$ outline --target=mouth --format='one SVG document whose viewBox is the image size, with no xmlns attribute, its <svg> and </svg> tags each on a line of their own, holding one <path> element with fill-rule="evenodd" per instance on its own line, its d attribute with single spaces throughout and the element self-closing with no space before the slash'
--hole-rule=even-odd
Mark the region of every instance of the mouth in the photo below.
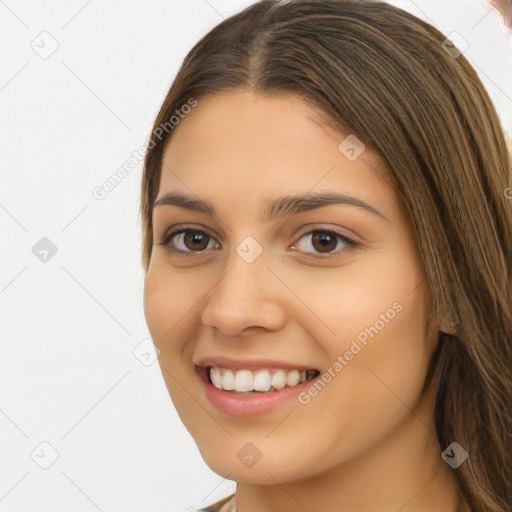
<svg viewBox="0 0 512 512">
<path fill-rule="evenodd" d="M 297 369 L 262 368 L 257 370 L 247 369 L 239 369 L 223 368 L 215 366 L 209 366 L 202 369 L 207 381 L 218 389 L 236 395 L 247 396 L 276 393 L 286 389 L 293 388 L 303 383 L 315 379 L 321 372 L 316 369 Z"/>
<path fill-rule="evenodd" d="M 319 369 L 309 368 L 229 368 L 207 365 L 209 366 L 196 366 L 196 370 L 203 384 L 204 398 L 215 410 L 229 417 L 248 418 L 268 414 L 295 403 L 295 406 L 302 403 L 296 398 L 320 376 Z"/>
</svg>

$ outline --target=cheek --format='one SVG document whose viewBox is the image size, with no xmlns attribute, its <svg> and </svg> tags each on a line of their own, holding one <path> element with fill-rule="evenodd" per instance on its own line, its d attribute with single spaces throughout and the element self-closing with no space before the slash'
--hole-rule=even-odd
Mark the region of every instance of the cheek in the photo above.
<svg viewBox="0 0 512 512">
<path fill-rule="evenodd" d="M 146 323 L 154 343 L 160 352 L 158 359 L 167 387 L 174 397 L 182 394 L 182 390 L 170 376 L 174 376 L 181 382 L 193 380 L 190 374 L 192 354 L 196 343 L 201 334 L 201 324 L 199 320 L 200 308 L 204 307 L 204 295 L 213 285 L 209 277 L 193 271 L 189 272 L 171 268 L 163 259 L 155 258 L 150 266 L 145 280 L 143 300 Z"/>
<path fill-rule="evenodd" d="M 169 323 L 170 319 L 168 313 L 174 309 L 172 308 L 173 298 L 172 287 L 168 286 L 168 280 L 164 274 L 153 264 L 151 264 L 147 273 L 144 286 L 143 303 L 144 313 L 147 325 L 154 342 L 159 345 L 163 339 L 166 331 L 169 327 Z"/>
<path fill-rule="evenodd" d="M 405 282 L 399 287 L 396 281 L 374 286 L 372 294 L 360 294 L 352 301 L 344 302 L 344 321 L 336 326 L 337 332 L 343 333 L 337 346 L 331 345 L 331 354 L 343 354 L 346 362 L 332 390 L 336 395 L 344 397 L 340 400 L 341 410 L 350 412 L 351 422 L 346 439 L 356 444 L 362 439 L 375 440 L 392 429 L 414 408 L 420 395 L 430 356 L 424 336 L 425 313 L 424 309 L 423 286 L 411 294 L 410 290 L 414 288 Z"/>
<path fill-rule="evenodd" d="M 345 268 L 327 278 L 311 280 L 305 301 L 317 315 L 309 315 L 308 329 L 327 357 L 326 364 L 336 376 L 328 387 L 333 393 L 321 391 L 325 399 L 336 397 L 336 401 L 343 411 L 351 411 L 351 421 L 358 417 L 360 421 L 354 421 L 354 425 L 378 425 L 387 420 L 389 425 L 408 409 L 403 404 L 413 405 L 421 389 L 430 355 L 424 335 L 425 321 L 425 301 L 426 285 L 421 270 L 415 259 L 402 254 L 398 258 L 386 257 L 365 260 L 364 264 Z M 367 422 L 364 417 L 369 414 L 375 416 L 375 422 Z M 333 416 L 337 418 L 340 414 L 338 407 L 332 407 Z"/>
<path fill-rule="evenodd" d="M 185 276 L 170 270 L 164 263 L 154 262 L 148 270 L 144 286 L 143 305 L 146 322 L 155 342 L 159 343 L 170 342 L 178 331 L 183 330 L 187 322 L 187 317 L 190 318 L 193 309 L 200 299 L 203 287 L 198 283 L 199 288 L 194 285 L 194 276 Z"/>
<path fill-rule="evenodd" d="M 323 269 L 300 269 L 292 273 L 288 271 L 284 276 L 299 298 L 302 314 L 297 316 L 301 322 L 307 322 L 307 327 L 313 339 L 317 340 L 328 353 L 339 353 L 349 348 L 352 340 L 357 339 L 363 342 L 390 330 L 390 326 L 408 336 L 406 331 L 419 327 L 423 329 L 424 304 L 423 297 L 425 286 L 418 286 L 425 278 L 414 256 L 408 252 L 394 254 L 391 250 L 380 253 L 364 255 L 342 266 Z"/>
<path fill-rule="evenodd" d="M 195 326 L 191 324 L 193 320 L 193 309 L 202 293 L 191 293 L 190 278 L 185 283 L 183 278 L 177 273 L 173 272 L 164 264 L 156 262 L 151 264 L 145 280 L 143 299 L 145 320 L 152 339 L 159 351 L 158 362 L 169 394 L 183 422 L 187 425 L 191 422 L 189 415 L 198 412 L 191 408 L 190 394 L 183 389 L 192 390 L 195 380 L 191 377 L 189 364 L 184 361 L 190 360 L 187 356 L 193 345 L 190 340 L 196 338 Z"/>
</svg>

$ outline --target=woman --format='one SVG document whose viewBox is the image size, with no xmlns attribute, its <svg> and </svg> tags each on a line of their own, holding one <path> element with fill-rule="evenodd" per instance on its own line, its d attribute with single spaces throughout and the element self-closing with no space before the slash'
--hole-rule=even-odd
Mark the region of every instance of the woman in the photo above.
<svg viewBox="0 0 512 512">
<path fill-rule="evenodd" d="M 259 1 L 210 30 L 186 56 L 156 119 L 146 157 L 141 194 L 145 280 L 144 311 L 168 391 L 179 414 L 211 470 L 238 483 L 235 494 L 203 510 L 272 511 L 507 511 L 510 502 L 511 378 L 510 302 L 511 219 L 511 160 L 497 114 L 476 73 L 461 53 L 439 31 L 408 13 L 379 1 L 280 1 Z"/>
</svg>

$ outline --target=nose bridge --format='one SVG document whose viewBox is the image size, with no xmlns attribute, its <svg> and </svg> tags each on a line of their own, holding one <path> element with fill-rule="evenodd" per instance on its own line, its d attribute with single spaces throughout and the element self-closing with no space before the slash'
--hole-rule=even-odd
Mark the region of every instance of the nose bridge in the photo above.
<svg viewBox="0 0 512 512">
<path fill-rule="evenodd" d="M 231 248 L 225 262 L 225 272 L 223 276 L 212 289 L 208 295 L 207 305 L 203 311 L 203 324 L 214 326 L 228 334 L 235 335 L 247 327 L 259 326 L 275 330 L 284 319 L 284 314 L 275 294 L 275 288 L 267 281 L 273 277 L 267 266 L 267 260 L 262 246 L 251 237 L 247 237 L 241 243 Z"/>
<path fill-rule="evenodd" d="M 244 297 L 248 298 L 246 302 L 263 299 L 265 292 L 264 282 L 266 279 L 265 273 L 270 273 L 266 267 L 266 258 L 263 249 L 261 245 L 256 246 L 253 241 L 244 241 L 232 248 L 226 258 L 225 273 L 223 278 L 216 287 L 216 294 L 221 296 L 222 300 L 238 300 Z"/>
</svg>

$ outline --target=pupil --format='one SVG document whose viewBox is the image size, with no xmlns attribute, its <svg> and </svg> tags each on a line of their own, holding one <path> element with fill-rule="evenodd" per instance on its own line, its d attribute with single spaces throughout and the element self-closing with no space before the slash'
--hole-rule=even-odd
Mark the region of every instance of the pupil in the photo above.
<svg viewBox="0 0 512 512">
<path fill-rule="evenodd" d="M 335 248 L 336 246 L 336 241 L 335 237 L 330 234 L 323 232 L 316 232 L 313 236 L 313 242 L 314 246 L 316 241 L 320 243 L 320 251 L 326 252 Z M 315 249 L 319 249 L 316 247 L 315 245 Z M 327 251 L 322 250 L 327 249 Z"/>
<path fill-rule="evenodd" d="M 185 234 L 185 245 L 186 245 L 188 249 L 193 249 L 202 250 L 206 248 L 207 244 L 207 242 L 205 245 L 204 241 L 208 238 L 201 233 L 197 232 L 190 232 Z M 202 247 L 197 247 L 197 245 L 193 245 L 199 243 L 201 246 L 201 238 L 203 238 L 203 245 Z M 192 247 L 189 246 L 189 242 L 191 242 L 192 246 Z"/>
</svg>

